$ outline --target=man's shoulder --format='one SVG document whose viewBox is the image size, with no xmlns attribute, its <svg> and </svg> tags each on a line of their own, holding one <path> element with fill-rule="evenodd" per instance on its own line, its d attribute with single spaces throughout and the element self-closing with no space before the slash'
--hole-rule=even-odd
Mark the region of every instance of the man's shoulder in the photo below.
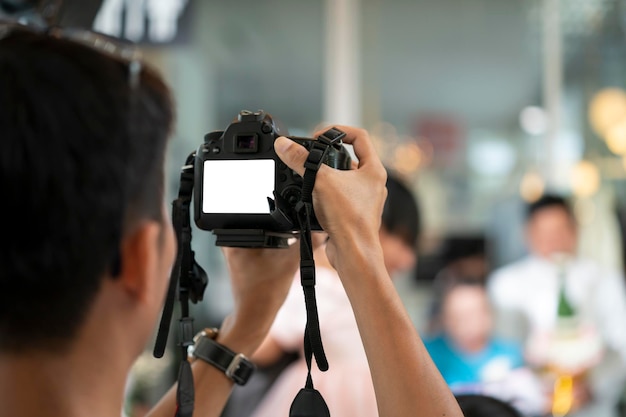
<svg viewBox="0 0 626 417">
<path fill-rule="evenodd" d="M 530 257 L 526 257 L 507 265 L 501 267 L 495 270 L 491 275 L 489 279 L 490 283 L 510 281 L 511 280 L 517 280 L 521 276 L 522 276 L 532 268 L 532 260 Z"/>
<path fill-rule="evenodd" d="M 496 306 L 512 309 L 524 301 L 526 292 L 525 290 L 529 285 L 529 279 L 534 276 L 532 269 L 533 267 L 531 258 L 524 258 L 510 264 L 502 267 L 494 271 L 487 280 L 487 289 L 492 300 Z"/>
<path fill-rule="evenodd" d="M 608 274 L 611 275 L 615 275 L 618 273 L 609 268 L 591 259 L 586 258 L 582 257 L 576 257 L 573 262 L 572 269 L 583 272 L 584 273 L 604 276 Z"/>
<path fill-rule="evenodd" d="M 572 273 L 576 281 L 582 285 L 587 285 L 591 289 L 595 289 L 600 288 L 597 286 L 607 286 L 611 288 L 620 285 L 624 278 L 622 273 L 615 269 L 608 267 L 590 259 L 582 258 L 576 258 L 571 267 Z"/>
</svg>

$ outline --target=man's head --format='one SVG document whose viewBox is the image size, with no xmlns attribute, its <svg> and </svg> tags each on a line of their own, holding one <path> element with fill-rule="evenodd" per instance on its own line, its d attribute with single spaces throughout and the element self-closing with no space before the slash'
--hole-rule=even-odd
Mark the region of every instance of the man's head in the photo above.
<svg viewBox="0 0 626 417">
<path fill-rule="evenodd" d="M 114 283 L 131 297 L 141 301 L 144 285 L 153 285 L 145 278 L 148 270 L 157 268 L 155 246 L 161 246 L 164 271 L 157 271 L 167 277 L 173 253 L 172 236 L 163 205 L 163 172 L 166 143 L 173 121 L 173 112 L 169 91 L 158 75 L 146 68 L 142 69 L 138 86 L 130 87 L 127 63 L 104 55 L 88 47 L 73 42 L 18 30 L 0 38 L 0 186 L 3 194 L 2 239 L 0 243 L 0 352 L 19 352 L 29 348 L 63 351 L 70 344 L 93 309 L 102 287 Z"/>
<path fill-rule="evenodd" d="M 416 259 L 417 242 L 420 231 L 420 217 L 419 208 L 415 198 L 407 186 L 400 180 L 389 173 L 386 185 L 388 193 L 383 210 L 380 237 L 387 269 L 391 274 L 409 269 L 414 266 Z"/>
<path fill-rule="evenodd" d="M 575 253 L 577 242 L 577 232 L 575 219 L 571 208 L 566 200 L 560 196 L 552 195 L 545 195 L 528 206 L 527 217 L 527 238 L 530 251 L 534 254 L 541 257 L 549 258 L 556 254 L 563 253 L 571 254 Z"/>
</svg>

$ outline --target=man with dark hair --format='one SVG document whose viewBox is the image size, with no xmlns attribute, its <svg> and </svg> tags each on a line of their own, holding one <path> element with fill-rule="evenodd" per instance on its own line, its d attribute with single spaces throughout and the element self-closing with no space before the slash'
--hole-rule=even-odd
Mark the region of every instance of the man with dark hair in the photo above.
<svg viewBox="0 0 626 417">
<path fill-rule="evenodd" d="M 388 192 L 382 215 L 382 222 L 379 234 L 383 250 L 386 268 L 392 276 L 397 271 L 406 271 L 414 266 L 417 254 L 418 240 L 421 230 L 421 217 L 418 203 L 414 195 L 405 183 L 401 179 L 390 172 L 387 179 L 386 187 Z"/>
<path fill-rule="evenodd" d="M 123 234 L 140 233 L 142 224 L 150 220 L 162 226 L 166 224 L 163 200 L 164 152 L 173 122 L 172 104 L 169 91 L 158 76 L 147 68 L 143 70 L 140 84 L 132 101 L 128 99 L 129 80 L 124 63 L 102 58 L 97 51 L 62 40 L 53 42 L 32 34 L 21 34 L 14 42 L 10 36 L 3 40 L 0 105 L 2 187 L 6 200 L 3 218 L 4 235 L 0 247 L 0 331 L 12 337 L 0 337 L 0 349 L 15 351 L 46 343 L 61 351 L 76 334 L 102 283 L 100 275 L 105 271 L 116 278 L 130 262 L 123 257 L 125 248 L 120 244 Z M 173 240 L 169 228 L 161 227 L 156 229 L 159 245 L 172 246 Z M 67 94 L 79 88 L 79 94 Z"/>
<path fill-rule="evenodd" d="M 626 315 L 626 291 L 621 277 L 616 273 L 603 270 L 595 263 L 577 256 L 577 229 L 575 217 L 567 200 L 557 195 L 546 195 L 527 207 L 526 237 L 530 253 L 528 257 L 496 271 L 488 281 L 490 295 L 500 317 L 513 317 L 511 313 L 517 314 L 525 320 L 528 328 L 526 353 L 527 357 L 534 366 L 558 369 L 558 374 L 571 376 L 575 382 L 572 391 L 573 399 L 569 415 L 596 417 L 612 417 L 616 415 L 616 405 L 624 383 L 626 368 L 626 335 L 623 325 Z M 506 320 L 500 325 L 510 331 L 514 325 Z M 570 338 L 560 337 L 566 327 Z M 598 362 L 603 349 L 603 360 Z"/>
<path fill-rule="evenodd" d="M 526 212 L 528 219 L 532 218 L 535 213 L 545 208 L 555 208 L 563 210 L 567 214 L 573 219 L 574 215 L 569 203 L 565 198 L 559 195 L 551 194 L 547 194 L 542 196 L 535 201 L 528 204 Z"/>
<path fill-rule="evenodd" d="M 109 56 L 117 49 L 107 41 L 90 42 L 91 47 L 64 38 L 56 30 L 44 35 L 14 24 L 0 23 L 0 185 L 4 198 L 0 258 L 0 417 L 55 416 L 120 416 L 127 373 L 149 339 L 161 309 L 175 253 L 175 240 L 163 201 L 163 164 L 167 138 L 174 122 L 170 94 L 162 79 L 132 55 Z M 380 415 L 405 416 L 461 415 L 458 406 L 429 358 L 385 271 L 378 233 L 385 194 L 385 172 L 364 130 L 341 126 L 360 161 L 357 168 L 348 172 L 321 166 L 313 194 L 316 215 L 330 237 L 327 249 L 329 259 L 338 271 L 353 307 L 374 379 Z M 262 341 L 286 295 L 299 261 L 296 246 L 286 250 L 225 249 L 233 289 L 235 308 L 222 325 L 214 342 L 249 357 Z M 201 359 L 192 364 L 196 393 L 196 416 L 219 416 L 234 382 L 227 374 Z M 287 139 L 279 138 L 274 145 L 278 154 L 287 165 L 303 176 L 307 150 Z M 171 390 L 152 411 L 151 416 L 176 416 L 175 390 Z M 106 53 L 94 47 L 106 45 Z"/>
</svg>

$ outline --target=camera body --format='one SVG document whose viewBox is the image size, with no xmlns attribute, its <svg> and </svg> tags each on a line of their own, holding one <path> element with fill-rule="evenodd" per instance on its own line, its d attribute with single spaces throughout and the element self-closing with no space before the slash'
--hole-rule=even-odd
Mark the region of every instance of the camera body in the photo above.
<svg viewBox="0 0 626 417">
<path fill-rule="evenodd" d="M 213 231 L 218 237 L 217 244 L 222 246 L 265 247 L 283 246 L 282 239 L 293 236 L 299 229 L 294 206 L 301 200 L 302 178 L 282 162 L 274 151 L 274 142 L 280 136 L 285 136 L 307 149 L 311 149 L 315 139 L 291 137 L 271 116 L 261 110 L 254 112 L 244 110 L 239 113 L 238 118 L 223 131 L 210 132 L 205 137 L 204 143 L 197 149 L 194 165 L 194 202 L 195 222 L 200 229 Z M 329 147 L 323 162 L 333 168 L 347 170 L 351 167 L 350 155 L 339 140 Z M 322 230 L 313 212 L 311 219 L 311 230 Z"/>
</svg>

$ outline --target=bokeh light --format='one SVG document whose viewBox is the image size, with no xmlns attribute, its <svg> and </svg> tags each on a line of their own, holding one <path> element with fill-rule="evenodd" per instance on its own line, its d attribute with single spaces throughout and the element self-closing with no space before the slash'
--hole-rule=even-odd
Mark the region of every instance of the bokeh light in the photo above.
<svg viewBox="0 0 626 417">
<path fill-rule="evenodd" d="M 606 132 L 605 140 L 608 147 L 614 154 L 619 155 L 626 155 L 626 119 L 623 119 L 615 124 L 609 128 Z"/>
<path fill-rule="evenodd" d="M 545 189 L 545 183 L 543 179 L 540 174 L 534 171 L 530 171 L 525 173 L 520 183 L 520 194 L 522 198 L 527 202 L 531 203 L 537 200 L 542 196 Z"/>
<path fill-rule="evenodd" d="M 548 118 L 544 109 L 536 106 L 528 106 L 521 111 L 519 119 L 521 128 L 527 133 L 531 135 L 542 135 L 547 131 L 548 125 Z"/>
<path fill-rule="evenodd" d="M 420 166 L 423 159 L 422 152 L 418 145 L 414 143 L 409 143 L 398 146 L 396 149 L 394 156 L 394 161 L 393 165 L 395 170 L 402 174 L 406 175 L 416 171 Z"/>
<path fill-rule="evenodd" d="M 599 91 L 593 98 L 590 103 L 589 110 L 589 120 L 595 132 L 600 136 L 604 138 L 608 129 L 623 120 L 626 120 L 626 93 L 622 90 L 618 88 L 608 88 Z"/>
<path fill-rule="evenodd" d="M 588 161 L 582 160 L 573 167 L 571 180 L 572 182 L 572 191 L 577 197 L 586 198 L 591 196 L 596 193 L 600 185 L 600 175 L 596 165 Z"/>
</svg>

